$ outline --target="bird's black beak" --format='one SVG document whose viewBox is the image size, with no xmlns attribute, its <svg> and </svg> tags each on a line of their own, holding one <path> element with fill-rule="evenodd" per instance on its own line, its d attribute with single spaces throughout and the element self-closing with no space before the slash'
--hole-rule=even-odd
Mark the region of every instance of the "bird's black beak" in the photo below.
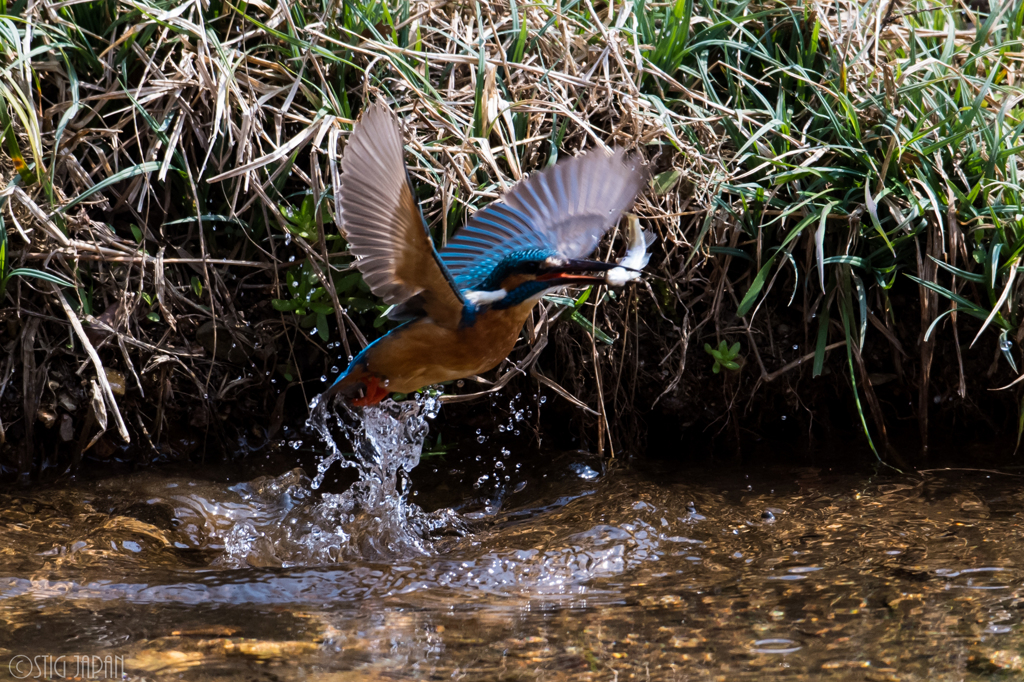
<svg viewBox="0 0 1024 682">
<path fill-rule="evenodd" d="M 537 279 L 541 281 L 550 281 L 554 284 L 586 284 L 601 283 L 605 281 L 603 276 L 597 276 L 586 274 L 594 272 L 605 272 L 614 268 L 617 264 L 585 259 L 565 259 L 553 264 L 538 274 Z"/>
</svg>

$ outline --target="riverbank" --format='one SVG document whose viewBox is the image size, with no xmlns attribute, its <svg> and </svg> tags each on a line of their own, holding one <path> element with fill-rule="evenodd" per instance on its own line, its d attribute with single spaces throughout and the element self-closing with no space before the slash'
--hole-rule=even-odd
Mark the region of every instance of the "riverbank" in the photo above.
<svg viewBox="0 0 1024 682">
<path fill-rule="evenodd" d="M 899 466 L 911 456 L 887 443 L 893 423 L 917 423 L 919 452 L 936 426 L 1004 435 L 1020 425 L 1020 255 L 1024 245 L 1019 148 L 1024 117 L 1020 42 L 1024 10 L 1011 4 L 950 9 L 927 2 L 817 5 L 749 2 L 595 3 L 585 0 L 557 5 L 346 2 L 340 5 L 87 3 L 60 8 L 9 2 L 0 25 L 0 46 L 10 67 L 0 74 L 4 133 L 0 337 L 0 462 L 5 478 L 49 476 L 91 459 L 205 459 L 289 440 L 305 419 L 308 404 L 360 348 L 390 325 L 352 265 L 334 217 L 340 159 L 351 124 L 369 99 L 384 98 L 404 121 L 410 169 L 429 228 L 440 245 L 474 212 L 530 171 L 598 144 L 636 149 L 652 167 L 652 182 L 634 210 L 658 237 L 647 280 L 621 292 L 585 291 L 547 301 L 510 361 L 485 380 L 509 382 L 499 400 L 544 394 L 580 444 L 603 455 L 646 452 L 647 444 L 697 435 L 739 443 L 795 422 L 808 434 L 853 426 L 879 459 Z M 623 240 L 615 233 L 599 249 L 602 259 L 622 255 Z M 445 387 L 449 397 L 488 390 L 489 384 Z"/>
</svg>

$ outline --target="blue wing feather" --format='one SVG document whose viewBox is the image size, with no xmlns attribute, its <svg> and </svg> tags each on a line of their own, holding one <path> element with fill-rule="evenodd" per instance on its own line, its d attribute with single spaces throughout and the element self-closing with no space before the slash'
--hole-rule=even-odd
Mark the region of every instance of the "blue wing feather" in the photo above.
<svg viewBox="0 0 1024 682">
<path fill-rule="evenodd" d="M 613 154 L 595 151 L 562 162 L 519 183 L 500 200 L 476 212 L 440 253 L 441 258 L 459 288 L 465 290 L 479 287 L 507 257 L 523 252 L 559 256 L 570 259 L 584 257 L 593 251 L 601 237 L 631 205 L 647 176 L 634 157 L 629 159 L 621 150 Z"/>
</svg>

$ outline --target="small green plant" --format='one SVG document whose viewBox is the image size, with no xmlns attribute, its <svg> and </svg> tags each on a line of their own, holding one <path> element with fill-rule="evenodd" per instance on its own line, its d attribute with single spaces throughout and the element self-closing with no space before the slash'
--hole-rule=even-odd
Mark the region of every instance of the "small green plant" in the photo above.
<svg viewBox="0 0 1024 682">
<path fill-rule="evenodd" d="M 145 304 L 151 308 L 151 310 L 145 315 L 145 318 L 152 322 L 160 322 L 160 317 L 158 313 L 152 310 L 153 303 L 157 300 L 145 291 L 141 292 L 141 297 Z"/>
<path fill-rule="evenodd" d="M 704 349 L 714 360 L 712 368 L 713 373 L 718 374 L 723 367 L 728 370 L 735 371 L 740 368 L 740 364 L 736 361 L 739 356 L 740 342 L 735 342 L 730 347 L 725 340 L 721 340 L 717 349 L 705 342 Z"/>
<path fill-rule="evenodd" d="M 329 338 L 329 329 L 327 316 L 333 313 L 333 305 L 315 270 L 307 261 L 289 270 L 286 274 L 287 289 L 291 294 L 291 298 L 273 299 L 271 302 L 275 310 L 283 312 L 292 312 L 300 316 L 300 326 L 304 329 L 315 328 L 318 335 L 326 342 Z M 379 328 L 387 322 L 384 312 L 389 308 L 365 297 L 369 289 L 358 272 L 349 272 L 335 279 L 334 285 L 343 309 L 362 313 L 372 310 L 379 314 L 373 323 L 374 328 Z"/>
<path fill-rule="evenodd" d="M 273 299 L 272 304 L 275 310 L 283 312 L 293 312 L 301 317 L 300 326 L 304 329 L 315 327 L 320 338 L 327 342 L 329 335 L 327 315 L 333 312 L 333 307 L 325 289 L 320 284 L 319 278 L 308 263 L 304 263 L 286 273 L 287 290 L 293 295 L 289 299 Z"/>
<path fill-rule="evenodd" d="M 307 193 L 298 209 L 288 205 L 279 207 L 287 222 L 286 226 L 289 232 L 310 241 L 316 241 L 318 232 L 316 222 L 315 201 L 313 193 Z M 338 235 L 329 235 L 335 239 L 339 239 Z"/>
</svg>

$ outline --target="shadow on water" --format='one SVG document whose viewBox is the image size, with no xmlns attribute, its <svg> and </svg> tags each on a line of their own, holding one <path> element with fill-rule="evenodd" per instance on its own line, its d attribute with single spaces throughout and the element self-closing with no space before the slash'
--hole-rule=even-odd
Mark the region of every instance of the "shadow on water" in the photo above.
<svg viewBox="0 0 1024 682">
<path fill-rule="evenodd" d="M 496 454 L 420 460 L 434 401 L 367 409 L 361 420 L 318 408 L 312 425 L 327 441 L 326 461 L 313 482 L 299 469 L 238 484 L 156 471 L 0 497 L 0 671 L 11 661 L 63 656 L 70 677 L 76 656 L 111 656 L 127 677 L 194 679 L 665 679 L 963 680 L 1024 672 L 1020 615 L 1024 600 L 1024 488 L 1020 477 L 1000 472 L 943 470 L 888 477 L 830 473 L 822 469 L 702 471 L 603 465 L 587 452 L 539 453 L 526 468 L 504 447 Z M 335 461 L 358 471 L 359 483 L 339 494 L 315 488 Z M 467 457 L 489 470 L 484 475 L 459 468 Z M 11 675 L 40 677 L 41 668 L 14 667 Z M 411 498 L 439 503 L 426 512 Z M 342 455 L 342 440 L 351 442 L 355 455 Z M 457 512 L 438 501 L 460 501 Z"/>
</svg>

